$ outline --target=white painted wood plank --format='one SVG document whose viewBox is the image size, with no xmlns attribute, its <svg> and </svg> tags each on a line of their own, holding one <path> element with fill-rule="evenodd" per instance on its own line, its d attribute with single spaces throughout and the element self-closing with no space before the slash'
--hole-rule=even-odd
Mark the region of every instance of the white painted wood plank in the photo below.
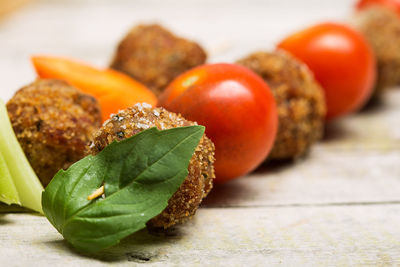
<svg viewBox="0 0 400 267">
<path fill-rule="evenodd" d="M 336 151 L 332 152 L 320 146 L 315 148 L 309 157 L 294 164 L 287 164 L 274 167 L 260 167 L 256 172 L 245 177 L 222 185 L 217 185 L 206 199 L 204 205 L 211 207 L 242 207 L 265 206 L 298 205 L 308 204 L 323 205 L 331 203 L 345 204 L 379 202 L 400 202 L 400 151 L 380 152 L 348 152 Z"/>
<path fill-rule="evenodd" d="M 9 214 L 1 217 L 0 245 L 1 259 L 5 266 L 27 266 L 33 263 L 37 266 L 101 266 L 110 265 L 129 266 L 134 262 L 148 266 L 370 266 L 398 266 L 400 262 L 400 216 L 400 205 L 387 205 L 385 206 L 358 206 L 346 207 L 336 206 L 320 207 L 221 209 L 201 209 L 193 220 L 173 232 L 168 236 L 154 236 L 142 231 L 122 241 L 120 245 L 106 250 L 98 254 L 93 258 L 77 254 L 63 240 L 45 218 L 27 214 Z"/>
<path fill-rule="evenodd" d="M 398 87 L 387 91 L 384 95 L 381 102 L 375 106 L 332 123 L 328 127 L 325 138 L 322 143 L 324 149 L 335 150 L 360 151 L 366 150 L 391 151 L 400 151 L 400 145 L 400 88 Z"/>
</svg>

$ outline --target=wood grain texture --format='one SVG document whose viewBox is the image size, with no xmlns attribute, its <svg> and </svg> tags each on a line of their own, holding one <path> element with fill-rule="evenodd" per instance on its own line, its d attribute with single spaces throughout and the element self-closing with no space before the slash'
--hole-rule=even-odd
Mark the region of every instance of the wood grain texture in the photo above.
<svg viewBox="0 0 400 267">
<path fill-rule="evenodd" d="M 388 205 L 384 206 L 366 206 L 292 207 L 280 208 L 274 207 L 218 209 L 200 209 L 195 219 L 165 236 L 149 235 L 145 230 L 137 233 L 122 241 L 119 245 L 92 256 L 75 253 L 50 224 L 41 217 L 27 214 L 9 214 L 0 217 L 1 229 L 0 236 L 1 242 L 1 261 L 19 266 L 27 266 L 31 263 L 38 263 L 50 266 L 105 266 L 112 265 L 131 266 L 133 262 L 147 266 L 312 266 L 395 266 L 400 264 L 400 228 L 392 226 L 400 224 L 400 205 Z"/>
<path fill-rule="evenodd" d="M 163 235 L 150 235 L 145 230 L 129 237 L 116 246 L 94 256 L 82 255 L 72 250 L 44 217 L 25 213 L 14 207 L 0 208 L 4 212 L 14 211 L 19 213 L 0 213 L 0 266 L 263 266 L 400 266 L 400 90 L 393 89 L 386 94 L 382 103 L 329 125 L 323 141 L 313 147 L 308 156 L 295 162 L 265 164 L 250 175 L 215 188 L 192 221 Z M 175 32 L 198 41 L 207 49 L 210 62 L 232 61 L 257 49 L 269 49 L 286 34 L 314 22 L 330 20 L 344 20 L 351 12 L 352 1 L 344 0 L 331 1 L 309 0 L 305 1 L 287 0 L 216 1 L 210 0 L 169 1 L 143 0 L 134 1 L 124 0 L 71 0 L 51 1 L 41 0 L 0 22 L 0 70 L 1 76 L 0 97 L 6 100 L 21 86 L 36 78 L 28 59 L 31 54 L 46 53 L 75 57 L 102 66 L 107 66 L 118 41 L 130 27 L 140 22 L 161 22 Z"/>
</svg>

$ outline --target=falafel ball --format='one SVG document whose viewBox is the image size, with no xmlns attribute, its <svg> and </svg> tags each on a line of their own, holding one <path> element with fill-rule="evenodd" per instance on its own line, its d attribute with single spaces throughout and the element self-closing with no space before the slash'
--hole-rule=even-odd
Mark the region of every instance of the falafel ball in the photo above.
<svg viewBox="0 0 400 267">
<path fill-rule="evenodd" d="M 322 137 L 324 125 L 324 119 L 326 111 L 326 106 L 322 89 L 307 66 L 300 62 L 284 51 L 278 51 L 274 52 L 256 52 L 236 62 L 252 70 L 263 78 L 268 84 L 275 98 L 278 109 L 279 125 L 276 140 L 268 159 L 279 160 L 295 158 L 301 156 L 307 152 L 311 145 Z"/>
<path fill-rule="evenodd" d="M 199 143 L 190 161 L 188 168 L 189 173 L 185 180 L 178 190 L 174 194 L 168 202 L 168 205 L 162 213 L 150 220 L 147 224 L 148 229 L 166 229 L 176 224 L 182 223 L 194 215 L 203 198 L 205 198 L 211 189 L 213 180 L 215 177 L 213 164 L 214 160 L 214 145 L 210 139 L 204 134 Z M 151 127 L 156 127 L 161 130 L 185 126 L 196 125 L 196 123 L 186 120 L 180 115 L 168 111 L 162 108 L 152 108 L 150 105 L 143 103 L 119 112 L 118 114 L 114 115 L 107 121 L 103 125 L 94 135 L 94 140 L 91 146 L 90 154 L 97 154 L 114 140 L 121 140 L 132 136 L 142 131 Z"/>
<path fill-rule="evenodd" d="M 46 79 L 39 79 L 17 91 L 7 104 L 8 113 L 16 136 L 30 163 L 43 185 L 46 186 L 57 172 L 61 169 L 66 169 L 72 164 L 85 156 L 86 147 L 90 140 L 91 134 L 101 126 L 101 117 L 100 108 L 95 98 L 79 91 L 65 82 L 60 80 Z"/>
<path fill-rule="evenodd" d="M 205 63 L 206 59 L 206 54 L 200 45 L 194 42 L 180 38 L 161 26 L 156 24 L 149 25 L 139 25 L 133 28 L 120 43 L 111 64 L 111 68 L 125 73 L 146 85 L 158 96 L 169 83 L 176 77 L 183 72 L 194 67 Z"/>
<path fill-rule="evenodd" d="M 379 97 L 386 88 L 394 86 L 400 82 L 400 18 L 394 10 L 381 6 L 373 5 L 357 12 L 350 23 L 365 36 L 372 48 L 376 57 L 377 63 L 377 80 L 374 92 L 372 97 Z"/>
</svg>

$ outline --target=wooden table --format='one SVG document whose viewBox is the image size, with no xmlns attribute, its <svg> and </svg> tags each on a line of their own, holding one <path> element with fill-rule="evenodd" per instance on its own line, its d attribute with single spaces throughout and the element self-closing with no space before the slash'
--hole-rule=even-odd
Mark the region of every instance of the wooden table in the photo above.
<svg viewBox="0 0 400 267">
<path fill-rule="evenodd" d="M 122 241 L 120 245 L 93 256 L 78 254 L 68 245 L 44 217 L 26 213 L 4 213 L 0 215 L 0 266 L 106 266 L 110 265 L 185 266 L 400 266 L 400 90 L 393 89 L 386 94 L 381 104 L 329 125 L 324 140 L 315 146 L 307 157 L 296 162 L 264 165 L 252 174 L 214 189 L 192 221 L 163 235 L 150 235 L 144 230 Z M 50 53 L 76 57 L 101 65 L 107 65 L 117 42 L 130 26 L 141 21 L 159 21 L 178 33 L 199 41 L 209 50 L 211 62 L 231 61 L 256 49 L 269 48 L 284 35 L 304 25 L 321 20 L 345 18 L 350 11 L 351 1 L 322 1 L 256 0 L 239 3 L 228 1 L 151 1 L 88 1 L 38 1 L 0 22 L 0 67 L 1 79 L 0 96 L 6 100 L 21 86 L 33 80 L 34 74 L 28 60 L 32 53 Z"/>
</svg>

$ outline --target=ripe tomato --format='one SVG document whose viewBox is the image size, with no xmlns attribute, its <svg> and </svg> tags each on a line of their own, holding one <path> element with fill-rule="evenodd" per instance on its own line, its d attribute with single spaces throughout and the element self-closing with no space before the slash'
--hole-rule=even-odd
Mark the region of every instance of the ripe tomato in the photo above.
<svg viewBox="0 0 400 267">
<path fill-rule="evenodd" d="M 217 182 L 223 182 L 245 174 L 256 168 L 267 156 L 274 142 L 277 130 L 277 114 L 275 101 L 267 84 L 257 75 L 245 67 L 234 64 L 208 64 L 197 67 L 182 74 L 171 83 L 160 97 L 159 105 L 171 111 L 180 113 L 186 118 L 197 122 L 202 125 L 206 126 L 206 134 L 214 143 L 216 147 L 216 159 L 215 166 Z"/>
<path fill-rule="evenodd" d="M 324 89 L 327 106 L 327 119 L 333 119 L 357 110 L 362 107 L 369 98 L 372 92 L 376 76 L 376 70 L 375 59 L 372 51 L 367 42 L 359 33 L 345 25 L 330 23 L 323 23 L 306 29 L 288 37 L 278 44 L 278 48 L 286 50 L 307 64 L 314 73 L 315 77 L 320 83 Z"/>
<path fill-rule="evenodd" d="M 355 7 L 358 9 L 362 9 L 368 7 L 372 5 L 381 5 L 394 9 L 400 16 L 400 0 L 359 0 Z"/>
</svg>

